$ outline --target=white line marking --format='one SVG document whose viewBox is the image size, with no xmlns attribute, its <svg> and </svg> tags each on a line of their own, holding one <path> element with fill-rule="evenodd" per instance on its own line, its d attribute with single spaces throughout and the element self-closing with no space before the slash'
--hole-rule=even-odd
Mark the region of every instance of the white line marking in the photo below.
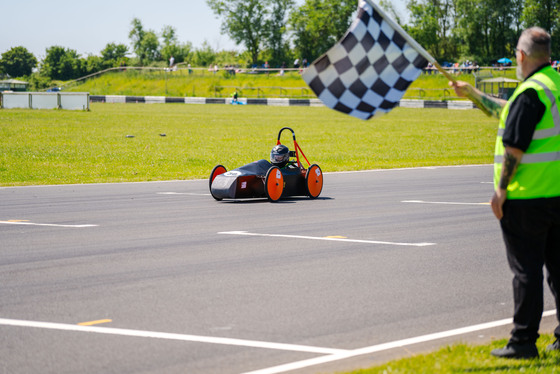
<svg viewBox="0 0 560 374">
<path fill-rule="evenodd" d="M 336 349 L 308 346 L 227 338 L 211 337 L 125 329 L 44 322 L 7 319 L 0 318 L 0 325 L 20 327 L 27 327 L 58 330 L 114 335 L 162 339 L 239 346 L 324 354 L 324 356 L 244 373 L 245 374 L 276 374 L 358 356 L 435 340 L 464 334 L 506 325 L 513 323 L 512 318 L 460 328 L 381 344 L 352 350 Z M 543 312 L 543 317 L 556 315 L 556 309 Z"/>
<path fill-rule="evenodd" d="M 406 200 L 400 202 L 405 203 L 410 203 L 427 204 L 431 204 L 452 205 L 489 205 L 489 203 L 488 202 L 480 203 L 472 203 L 452 202 L 435 202 L 431 201 L 415 200 Z"/>
<path fill-rule="evenodd" d="M 6 319 L 0 319 L 0 325 L 23 327 L 29 327 L 47 329 L 82 332 L 137 337 L 150 338 L 207 343 L 260 348 L 280 350 L 326 354 L 339 354 L 348 350 L 308 346 L 247 340 L 239 339 L 202 336 L 137 330 L 91 326 L 85 326 L 69 324 L 56 323 L 33 321 Z"/>
<path fill-rule="evenodd" d="M 271 234 L 267 234 L 251 233 L 244 231 L 231 231 L 227 232 L 218 232 L 218 234 L 251 236 L 272 237 L 294 238 L 297 239 L 320 240 L 329 241 L 338 241 L 359 243 L 376 244 L 396 245 L 401 246 L 416 246 L 418 247 L 434 245 L 437 243 L 413 243 L 391 242 L 383 241 L 365 240 L 351 239 L 328 237 L 321 237 L 303 236 L 291 235 Z"/>
<path fill-rule="evenodd" d="M 208 178 L 204 178 L 202 179 L 176 180 L 152 181 L 128 182 L 100 183 L 79 184 L 39 185 L 15 186 L 0 186 L 0 190 L 7 189 L 41 188 L 56 187 L 83 187 L 105 185 L 118 185 L 120 186 L 130 184 L 136 185 L 141 184 L 173 183 L 203 182 L 202 181 L 208 182 Z M 473 164 L 469 165 L 448 165 L 438 166 L 416 167 L 403 168 L 383 169 L 373 169 L 365 170 L 347 171 L 323 172 L 323 174 L 337 174 L 360 173 L 382 172 L 401 171 L 430 169 L 455 168 L 488 167 L 490 167 L 494 164 Z"/>
<path fill-rule="evenodd" d="M 22 225 L 42 226 L 57 227 L 76 228 L 97 227 L 98 225 L 91 224 L 75 225 L 56 224 L 38 223 L 27 222 L 15 221 L 0 221 L 0 224 Z"/>
<path fill-rule="evenodd" d="M 433 166 L 415 167 L 403 168 L 381 169 L 358 170 L 344 171 L 328 172 L 324 172 L 324 174 L 338 174 L 359 173 L 382 172 L 400 171 L 419 170 L 432 170 L 446 168 L 460 168 L 481 167 L 485 167 L 492 166 L 492 164 L 475 164 L 473 165 L 453 165 Z"/>
<path fill-rule="evenodd" d="M 457 329 L 400 340 L 362 348 L 331 355 L 314 358 L 254 371 L 243 373 L 244 374 L 277 374 L 308 367 L 358 356 L 411 345 L 435 340 L 469 333 L 510 324 L 513 322 L 512 318 L 475 325 Z M 551 316 L 556 314 L 556 310 L 543 312 L 543 316 Z"/>
<path fill-rule="evenodd" d="M 159 192 L 156 194 L 163 195 L 183 195 L 202 196 L 211 196 L 211 194 L 209 193 L 203 194 L 205 193 L 188 193 L 170 192 Z"/>
</svg>

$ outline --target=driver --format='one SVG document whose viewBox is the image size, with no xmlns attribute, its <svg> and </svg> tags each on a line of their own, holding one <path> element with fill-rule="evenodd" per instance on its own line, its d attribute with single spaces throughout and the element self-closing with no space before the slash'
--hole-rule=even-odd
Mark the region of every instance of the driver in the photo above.
<svg viewBox="0 0 560 374">
<path fill-rule="evenodd" d="M 290 156 L 290 152 L 287 146 L 280 144 L 274 147 L 271 152 L 270 156 L 270 160 L 273 165 L 278 167 L 281 168 L 285 167 L 288 163 Z"/>
</svg>

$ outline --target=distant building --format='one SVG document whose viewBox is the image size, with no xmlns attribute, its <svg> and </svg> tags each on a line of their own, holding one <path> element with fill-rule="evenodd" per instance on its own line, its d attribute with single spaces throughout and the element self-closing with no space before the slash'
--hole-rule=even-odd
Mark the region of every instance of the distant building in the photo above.
<svg viewBox="0 0 560 374">
<path fill-rule="evenodd" d="M 504 77 L 499 77 L 495 78 L 485 79 L 479 82 L 480 87 L 479 89 L 483 92 L 490 95 L 506 100 L 510 98 L 520 82 L 520 81 Z"/>
<path fill-rule="evenodd" d="M 0 81 L 0 92 L 5 91 L 9 91 L 20 92 L 27 91 L 27 86 L 28 88 L 29 83 L 24 81 L 20 81 L 15 79 L 11 79 L 7 80 L 4 80 Z"/>
</svg>

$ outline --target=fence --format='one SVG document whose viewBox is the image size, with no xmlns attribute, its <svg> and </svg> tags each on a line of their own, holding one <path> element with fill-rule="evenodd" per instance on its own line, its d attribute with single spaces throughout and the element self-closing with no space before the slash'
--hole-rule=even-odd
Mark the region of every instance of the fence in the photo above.
<svg viewBox="0 0 560 374">
<path fill-rule="evenodd" d="M 452 99 L 460 99 L 454 93 L 454 91 L 449 89 L 435 89 L 413 88 L 409 88 L 405 94 L 405 99 L 410 99 L 433 100 L 441 100 L 446 101 Z"/>
<path fill-rule="evenodd" d="M 41 109 L 56 109 L 79 110 L 89 110 L 89 93 L 75 92 L 4 92 L 0 94 L 0 108 L 11 109 L 18 108 Z"/>
<path fill-rule="evenodd" d="M 158 78 L 162 78 L 166 79 L 172 76 L 218 76 L 231 77 L 237 74 L 246 75 L 275 75 L 282 76 L 285 74 L 299 74 L 303 71 L 302 69 L 288 68 L 283 69 L 279 68 L 261 69 L 257 68 L 243 69 L 223 67 L 218 69 L 197 67 L 177 67 L 185 64 L 181 63 L 172 68 L 154 67 L 142 67 L 126 66 L 109 68 L 76 79 L 70 80 L 64 83 L 64 87 L 68 88 L 87 80 L 93 78 L 112 72 L 119 72 L 131 74 L 138 74 L 151 75 Z"/>
<path fill-rule="evenodd" d="M 228 86 L 214 86 L 214 97 L 229 97 L 235 90 L 240 97 L 255 98 L 275 97 L 282 98 L 313 98 L 317 96 L 307 87 L 277 87 L 279 86 L 268 87 L 264 86 L 260 87 L 250 87 Z M 225 88 L 226 92 L 224 94 L 223 92 Z"/>
</svg>

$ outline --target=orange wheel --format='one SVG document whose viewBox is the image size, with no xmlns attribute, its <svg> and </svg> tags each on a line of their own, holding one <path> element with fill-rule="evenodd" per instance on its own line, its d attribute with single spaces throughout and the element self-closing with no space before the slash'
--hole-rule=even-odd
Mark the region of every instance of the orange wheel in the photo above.
<svg viewBox="0 0 560 374">
<path fill-rule="evenodd" d="M 318 197 L 322 191 L 323 183 L 323 174 L 321 169 L 318 165 L 314 164 L 309 167 L 305 178 L 306 180 L 307 193 L 309 197 L 313 199 Z"/>
<path fill-rule="evenodd" d="M 265 189 L 267 197 L 271 202 L 275 202 L 279 200 L 282 195 L 283 190 L 284 186 L 284 180 L 281 171 L 278 167 L 274 166 L 269 169 L 266 175 L 265 182 Z"/>
<path fill-rule="evenodd" d="M 217 176 L 226 172 L 227 171 L 225 167 L 221 165 L 218 165 L 214 167 L 210 175 L 209 180 L 209 184 L 210 192 L 214 198 L 215 199 L 219 201 L 223 199 L 220 198 L 217 198 L 212 192 L 212 183 L 216 177 Z"/>
</svg>

